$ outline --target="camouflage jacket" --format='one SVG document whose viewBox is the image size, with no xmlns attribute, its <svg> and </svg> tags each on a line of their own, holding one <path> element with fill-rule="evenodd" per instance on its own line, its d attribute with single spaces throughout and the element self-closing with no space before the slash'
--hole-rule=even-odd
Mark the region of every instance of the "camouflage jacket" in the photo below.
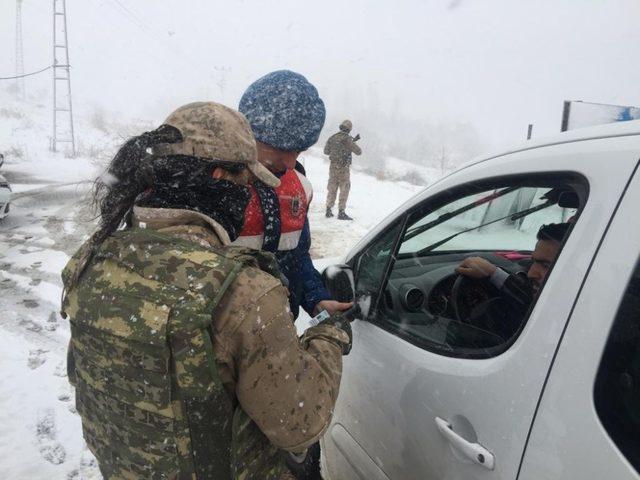
<svg viewBox="0 0 640 480">
<path fill-rule="evenodd" d="M 314 327 L 306 332 L 302 341 L 298 339 L 288 306 L 287 291 L 280 280 L 258 268 L 259 259 L 255 266 L 244 266 L 235 277 L 212 312 L 206 312 L 213 317 L 211 337 L 219 377 L 232 403 L 239 406 L 241 411 L 227 421 L 241 424 L 244 416 L 276 448 L 298 453 L 317 441 L 328 426 L 338 393 L 341 373 L 342 344 L 348 343 L 348 337 L 342 330 L 326 325 Z M 242 248 L 228 246 L 229 238 L 217 223 L 202 214 L 181 210 L 136 208 L 133 217 L 133 226 L 149 229 L 226 254 L 232 257 L 243 254 Z M 118 282 L 123 280 L 91 271 L 92 267 L 90 263 L 78 282 L 90 277 L 100 282 Z M 135 319 L 129 318 L 109 319 L 124 326 Z M 175 262 L 167 261 L 167 268 L 175 268 L 181 259 L 177 257 Z M 67 310 L 72 319 L 78 305 L 69 308 L 67 301 Z M 257 258 L 274 260 L 270 254 L 256 254 Z M 69 294 L 75 287 L 65 285 Z M 259 476 L 244 475 L 244 478 L 262 478 Z M 79 308 L 92 308 L 87 304 Z"/>
<path fill-rule="evenodd" d="M 329 138 L 326 143 L 324 149 L 324 153 L 329 156 L 331 163 L 342 167 L 350 165 L 352 160 L 352 153 L 358 155 L 362 153 L 360 147 L 356 144 L 354 140 L 348 133 L 340 131 Z"/>
</svg>

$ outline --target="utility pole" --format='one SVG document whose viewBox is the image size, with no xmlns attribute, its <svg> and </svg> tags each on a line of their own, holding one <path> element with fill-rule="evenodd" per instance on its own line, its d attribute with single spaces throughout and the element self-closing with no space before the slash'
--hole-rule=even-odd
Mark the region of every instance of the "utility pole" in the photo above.
<svg viewBox="0 0 640 480">
<path fill-rule="evenodd" d="M 26 96 L 24 73 L 24 55 L 23 44 L 22 21 L 22 0 L 16 0 L 16 23 L 15 56 L 15 65 L 16 77 L 20 77 L 16 79 L 16 97 L 24 100 Z"/>
<path fill-rule="evenodd" d="M 445 146 L 443 144 L 441 148 L 440 165 L 442 175 L 444 175 L 445 171 L 448 161 L 445 150 Z"/>
<path fill-rule="evenodd" d="M 561 126 L 561 132 L 568 131 L 570 113 L 571 107 L 571 101 L 564 101 L 563 106 L 563 110 Z"/>
<path fill-rule="evenodd" d="M 52 150 L 57 151 L 58 143 L 70 143 L 74 157 L 75 155 L 75 142 L 73 120 L 68 43 L 66 11 L 66 0 L 53 0 L 53 100 L 53 125 Z M 62 127 L 63 122 L 67 124 L 67 128 Z"/>
</svg>

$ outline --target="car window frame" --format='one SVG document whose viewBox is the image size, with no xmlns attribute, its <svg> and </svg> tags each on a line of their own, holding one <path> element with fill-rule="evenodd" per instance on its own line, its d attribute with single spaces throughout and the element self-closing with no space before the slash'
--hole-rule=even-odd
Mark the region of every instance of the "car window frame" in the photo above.
<svg viewBox="0 0 640 480">
<path fill-rule="evenodd" d="M 510 339 L 495 347 L 482 349 L 482 351 L 456 352 L 442 344 L 415 337 L 379 318 L 379 304 L 387 285 L 398 255 L 399 249 L 411 219 L 416 215 L 426 216 L 431 212 L 465 196 L 503 187 L 518 182 L 528 186 L 547 187 L 557 185 L 571 185 L 578 196 L 580 205 L 575 214 L 579 218 L 589 199 L 590 185 L 588 179 L 579 172 L 566 170 L 556 171 L 521 173 L 487 177 L 466 182 L 436 193 L 432 196 L 428 197 L 401 214 L 361 249 L 353 259 L 354 277 L 356 286 L 362 257 L 373 244 L 401 222 L 402 226 L 395 238 L 393 247 L 386 264 L 380 285 L 376 291 L 367 314 L 362 319 L 423 350 L 449 357 L 465 359 L 484 359 L 497 357 L 510 349 L 519 337 L 527 323 L 532 312 L 537 303 L 537 297 L 530 305 L 521 324 Z M 565 247 L 565 240 L 548 272 L 552 272 Z M 540 288 L 544 291 L 548 275 Z M 569 231 L 569 238 L 573 229 L 572 227 Z"/>
<path fill-rule="evenodd" d="M 378 288 L 375 292 L 375 296 L 369 308 L 368 314 L 362 320 L 368 320 L 371 315 L 377 308 L 379 300 L 388 280 L 392 266 L 395 261 L 401 239 L 406 229 L 406 222 L 409 217 L 406 211 L 393 221 L 383 230 L 364 246 L 352 260 L 352 268 L 354 272 L 354 286 L 357 286 L 361 265 L 361 261 L 365 254 L 379 239 L 387 234 L 392 230 L 400 226 L 395 236 L 392 248 L 383 270 L 382 279 Z M 356 297 L 358 292 L 356 290 Z"/>
</svg>

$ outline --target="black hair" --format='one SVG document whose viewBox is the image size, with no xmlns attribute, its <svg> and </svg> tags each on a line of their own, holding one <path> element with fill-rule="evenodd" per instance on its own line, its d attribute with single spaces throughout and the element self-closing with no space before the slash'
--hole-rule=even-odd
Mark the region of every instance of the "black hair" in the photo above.
<svg viewBox="0 0 640 480">
<path fill-rule="evenodd" d="M 537 234 L 537 240 L 553 241 L 561 244 L 565 239 L 571 226 L 571 223 L 556 223 L 550 224 L 542 225 L 539 230 Z"/>
<path fill-rule="evenodd" d="M 163 125 L 157 129 L 129 139 L 118 151 L 110 163 L 105 173 L 95 180 L 92 197 L 94 209 L 99 213 L 99 225 L 91 240 L 94 246 L 101 243 L 125 221 L 138 196 L 153 184 L 153 173 L 151 149 L 161 143 L 176 143 L 182 141 L 182 136 L 178 129 L 167 125 Z"/>
<path fill-rule="evenodd" d="M 137 201 L 144 201 L 145 194 L 151 190 L 156 182 L 170 178 L 177 186 L 188 188 L 197 178 L 210 177 L 215 168 L 220 167 L 233 174 L 237 174 L 246 168 L 244 164 L 205 159 L 183 155 L 154 156 L 152 152 L 153 147 L 158 144 L 177 143 L 184 139 L 178 129 L 169 125 L 163 125 L 155 130 L 130 139 L 118 151 L 110 163 L 105 174 L 95 181 L 92 198 L 94 207 L 99 215 L 99 227 L 91 239 L 94 246 L 98 245 L 122 225 L 129 222 L 132 208 Z"/>
<path fill-rule="evenodd" d="M 69 288 L 77 282 L 96 250 L 102 242 L 122 225 L 130 223 L 130 218 L 133 206 L 151 192 L 156 182 L 169 176 L 178 188 L 189 188 L 189 181 L 203 176 L 209 178 L 215 168 L 220 167 L 234 174 L 240 173 L 247 166 L 242 164 L 210 160 L 182 155 L 154 156 L 153 147 L 160 144 L 171 144 L 183 141 L 183 136 L 177 128 L 169 125 L 162 125 L 157 129 L 129 139 L 118 151 L 110 163 L 104 175 L 95 180 L 92 195 L 93 206 L 99 217 L 98 228 L 90 239 L 80 262 L 65 288 Z"/>
</svg>

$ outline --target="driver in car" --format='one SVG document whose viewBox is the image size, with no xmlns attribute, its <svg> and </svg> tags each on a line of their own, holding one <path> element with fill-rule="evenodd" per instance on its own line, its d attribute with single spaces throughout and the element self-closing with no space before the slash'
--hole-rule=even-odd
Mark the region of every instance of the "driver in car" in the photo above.
<svg viewBox="0 0 640 480">
<path fill-rule="evenodd" d="M 463 260 L 456 270 L 459 274 L 475 279 L 488 279 L 498 290 L 507 303 L 519 314 L 519 318 L 523 317 L 534 299 L 538 294 L 551 266 L 557 255 L 570 227 L 570 222 L 542 225 L 537 234 L 537 242 L 531 258 L 532 262 L 525 276 L 524 272 L 510 274 L 481 257 L 470 257 Z"/>
</svg>

